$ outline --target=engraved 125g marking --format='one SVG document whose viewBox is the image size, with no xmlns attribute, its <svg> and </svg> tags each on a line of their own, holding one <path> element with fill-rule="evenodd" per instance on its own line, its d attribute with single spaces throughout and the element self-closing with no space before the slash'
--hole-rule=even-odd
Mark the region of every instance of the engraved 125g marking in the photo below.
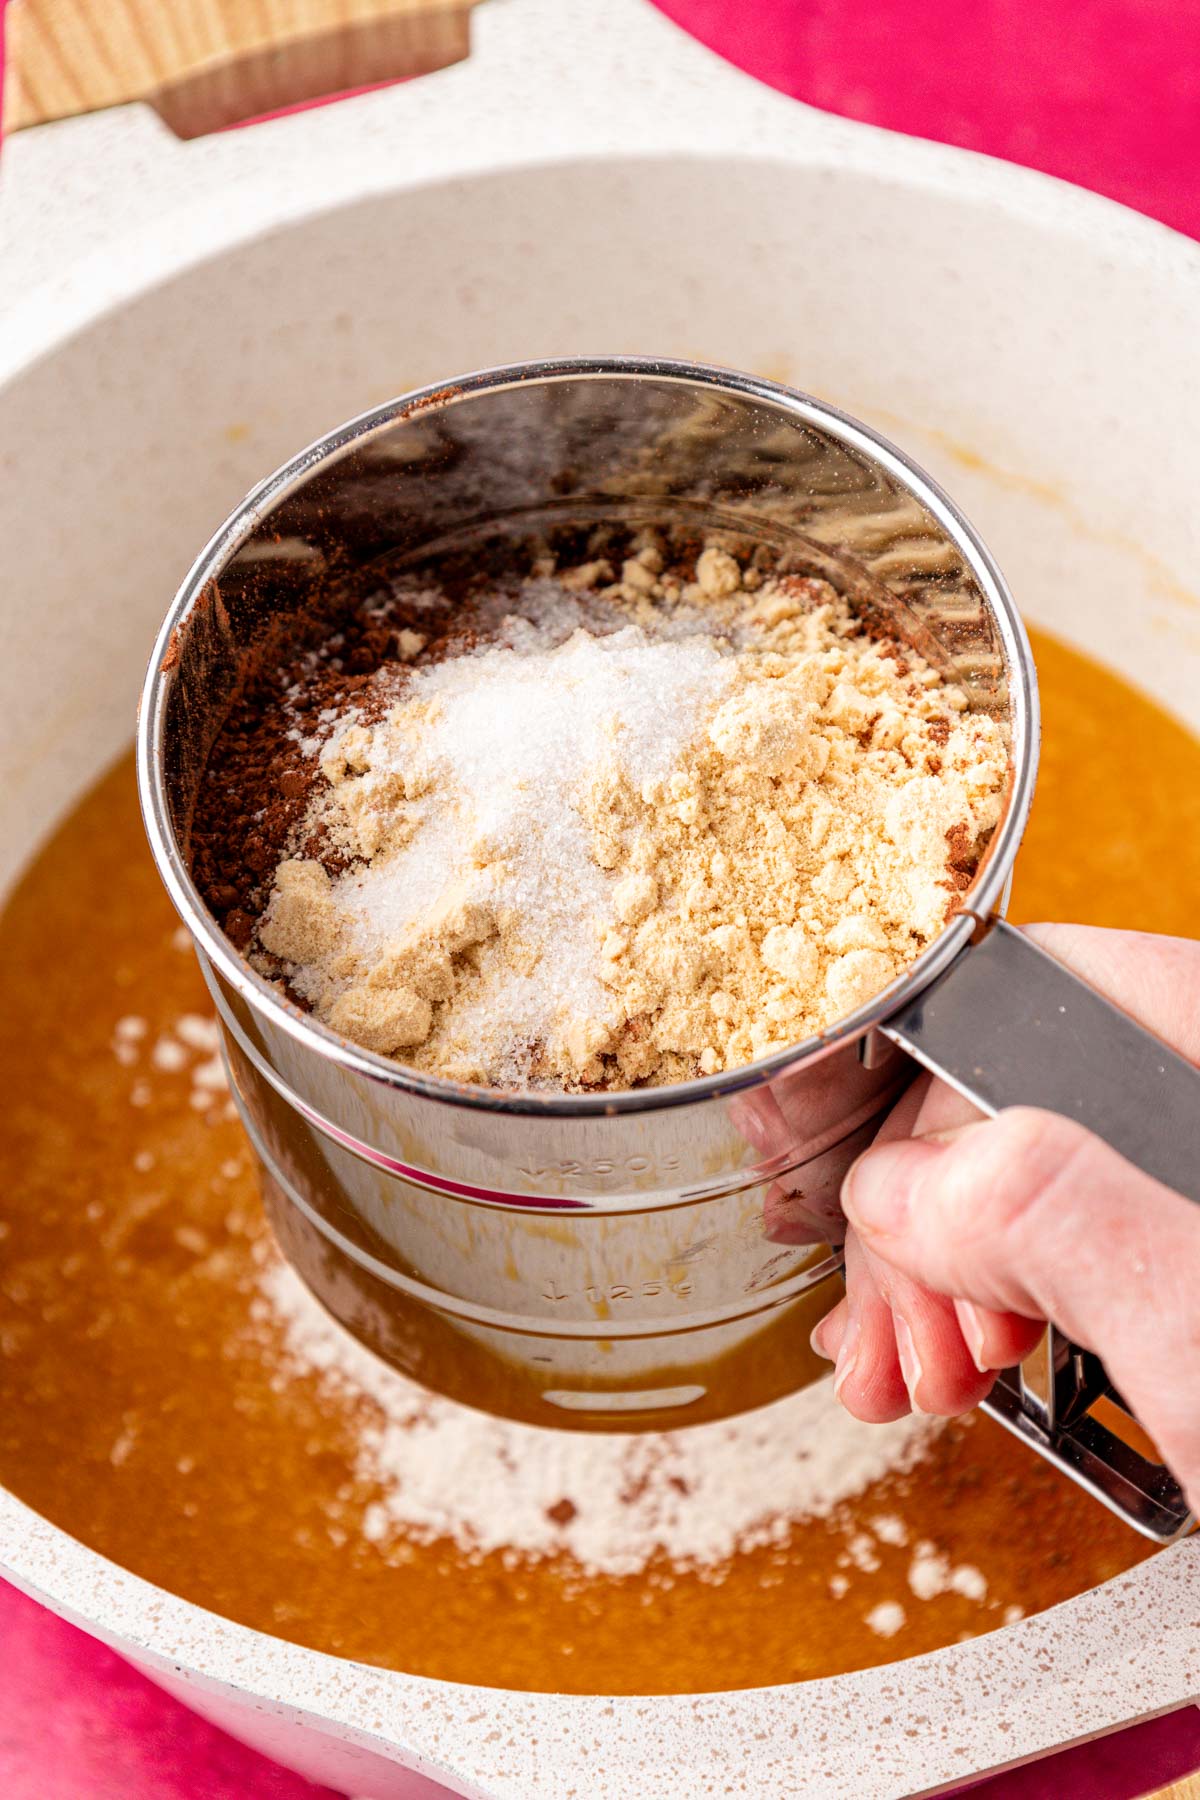
<svg viewBox="0 0 1200 1800">
<path fill-rule="evenodd" d="M 593 1305 L 626 1301 L 638 1298 L 651 1299 L 667 1294 L 683 1300 L 692 1294 L 693 1287 L 690 1281 L 673 1282 L 650 1280 L 629 1284 L 616 1283 L 600 1285 L 595 1284 L 573 1291 L 561 1289 L 556 1281 L 552 1279 L 543 1286 L 542 1297 L 546 1300 L 557 1303 L 580 1298 Z"/>
</svg>

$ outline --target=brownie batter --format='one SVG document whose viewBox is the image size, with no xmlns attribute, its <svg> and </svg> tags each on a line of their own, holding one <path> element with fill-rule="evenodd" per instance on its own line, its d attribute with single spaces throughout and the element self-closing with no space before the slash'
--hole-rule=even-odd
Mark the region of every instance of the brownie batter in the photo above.
<svg viewBox="0 0 1200 1800">
<path fill-rule="evenodd" d="M 1001 1625 L 1013 1606 L 1032 1612 L 1100 1582 L 1150 1553 L 1147 1544 L 988 1421 L 944 1432 L 928 1459 L 829 1521 L 791 1522 L 778 1544 L 734 1557 L 713 1579 L 662 1563 L 638 1576 L 585 1578 L 568 1561 L 468 1555 L 450 1542 L 374 1544 L 362 1527 L 375 1496 L 361 1474 L 362 1410 L 285 1369 L 253 1316 L 265 1236 L 252 1160 L 213 1073 L 207 993 L 145 849 L 128 762 L 82 801 L 30 868 L 0 920 L 0 1079 L 7 1101 L 0 1167 L 0 1480 L 41 1514 L 115 1562 L 229 1618 L 307 1646 L 442 1679 L 572 1692 L 688 1692 L 790 1681 L 893 1660 Z M 1042 779 L 1015 884 L 1013 913 L 1194 935 L 1200 875 L 1200 742 L 1125 684 L 1043 636 L 1035 640 L 1047 726 Z"/>
</svg>

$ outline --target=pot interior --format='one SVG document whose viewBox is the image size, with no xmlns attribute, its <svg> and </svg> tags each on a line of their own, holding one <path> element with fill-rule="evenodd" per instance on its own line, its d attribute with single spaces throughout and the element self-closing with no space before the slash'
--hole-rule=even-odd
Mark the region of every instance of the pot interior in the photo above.
<svg viewBox="0 0 1200 1800">
<path fill-rule="evenodd" d="M 196 548 L 257 478 L 344 416 L 455 371 L 529 357 L 601 351 L 692 356 L 788 380 L 877 425 L 941 478 L 989 543 L 1030 623 L 1116 672 L 1200 731 L 1200 643 L 1187 578 L 1197 550 L 1191 474 L 1161 458 L 1161 442 L 1187 443 L 1197 398 L 1178 297 L 1148 269 L 947 194 L 916 194 L 857 174 L 752 161 L 715 169 L 697 160 L 564 165 L 375 197 L 280 230 L 194 268 L 94 323 L 0 392 L 0 434 L 12 453 L 0 497 L 10 596 L 0 680 L 1 876 L 11 887 L 54 827 L 128 744 L 145 656 L 166 604 Z M 207 1606 L 306 1643 L 320 1636 L 295 1595 L 339 1588 L 376 1553 L 371 1536 L 347 1548 L 345 1521 L 375 1502 L 355 1488 L 336 1519 L 316 1501 L 360 1480 L 344 1437 L 371 1406 L 333 1411 L 312 1365 L 287 1388 L 285 1431 L 270 1423 L 273 1370 L 241 1356 L 268 1278 L 237 1130 L 201 1080 L 203 1027 L 177 1030 L 204 1000 L 141 850 L 125 769 L 60 844 L 97 927 L 90 954 L 66 962 L 81 993 L 91 970 L 91 1024 L 55 1039 L 46 1020 L 7 1053 L 30 1117 L 51 1096 L 65 1119 L 72 1078 L 50 1068 L 54 1041 L 104 1065 L 114 1181 L 62 1187 L 65 1205 L 101 1205 L 112 1308 L 150 1307 L 173 1381 L 204 1384 L 202 1402 L 155 1440 L 153 1391 L 137 1372 L 138 1336 L 99 1369 L 105 1391 L 130 1382 L 127 1421 L 64 1407 L 54 1350 L 78 1330 L 73 1358 L 89 1355 L 82 1309 L 13 1289 L 0 1386 L 26 1387 L 33 1337 L 43 1423 L 8 1424 L 1 1479 L 67 1530 Z M 1144 1548 L 989 1425 L 938 1438 L 929 1489 L 916 1491 L 899 1463 L 859 1511 L 819 1520 L 796 1557 L 771 1538 L 715 1582 L 661 1565 L 642 1602 L 629 1569 L 608 1568 L 601 1587 L 544 1582 L 495 1544 L 469 1574 L 443 1546 L 407 1605 L 445 1657 L 428 1671 L 504 1685 L 652 1691 L 663 1683 L 660 1635 L 628 1654 L 637 1617 L 698 1645 L 667 1686 L 736 1686 L 830 1672 L 1003 1625 L 1011 1608 L 1060 1598 L 1137 1560 Z M 226 1407 L 246 1425 L 246 1466 L 228 1492 L 229 1516 L 265 1518 L 263 1491 L 308 1487 L 314 1507 L 288 1517 L 293 1541 L 214 1567 L 215 1516 L 187 1499 L 188 1421 Z M 1093 787 L 1120 781 L 1119 754 L 1084 728 L 1117 691 L 1043 637 L 1049 778 L 1073 795 L 1080 768 L 1054 771 L 1055 733 L 1092 758 Z M 1029 880 L 1029 911 L 1049 902 L 1094 920 L 1169 928 L 1169 913 L 1123 916 L 1122 871 L 1132 853 L 1118 805 L 1105 854 L 1079 862 L 1080 882 Z M 55 868 L 44 862 L 15 917 L 25 959 L 50 956 L 78 920 L 53 904 Z M 131 1528 L 127 1483 L 146 1484 L 148 1447 L 180 1474 L 151 1531 Z M 758 1662 L 763 1611 L 791 1583 L 790 1661 Z M 232 1277 L 214 1300 L 215 1178 L 225 1215 L 244 1214 Z M 328 1626 L 320 1647 L 388 1662 L 387 1634 L 355 1638 L 347 1611 Z M 841 1582 L 862 1601 L 835 1647 L 808 1653 Z M 1122 713 L 1184 770 L 1189 738 L 1137 711 Z M 923 1538 L 941 1559 L 925 1614 L 913 1604 L 912 1563 Z M 558 1634 L 550 1663 L 525 1651 L 511 1621 L 539 1618 Z M 1048 1542 L 1085 1551 L 1049 1591 L 1034 1584 Z M 507 1662 L 478 1620 L 498 1591 L 507 1607 Z M 1011 1558 L 978 1585 L 986 1529 Z M 158 1184 L 159 1204 L 130 1198 L 128 1169 Z M 1135 382 L 1121 321 L 1143 319 Z M 182 1218 L 193 1177 L 205 1185 L 205 1219 Z M 1054 862 L 1053 831 L 1035 816 L 1033 850 Z M 78 1119 L 100 1104 L 91 1076 L 78 1080 Z M 172 1131 L 191 1112 L 190 1135 L 170 1174 Z M 79 1263 L 54 1282 L 87 1283 L 87 1255 Z M 164 1306 L 168 1288 L 180 1302 L 173 1340 Z M 472 1642 L 476 1653 L 452 1666 L 448 1646 Z M 62 1480 L 63 1445 L 79 1478 Z"/>
</svg>

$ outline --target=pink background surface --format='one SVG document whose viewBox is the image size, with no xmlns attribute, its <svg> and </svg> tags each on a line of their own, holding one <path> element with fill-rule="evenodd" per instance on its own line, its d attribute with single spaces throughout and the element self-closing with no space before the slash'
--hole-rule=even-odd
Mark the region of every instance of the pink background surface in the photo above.
<svg viewBox="0 0 1200 1800">
<path fill-rule="evenodd" d="M 885 127 L 1007 157 L 1092 188 L 1200 237 L 1200 7 L 1195 0 L 1056 0 L 1043 8 L 1022 0 L 685 0 L 658 0 L 667 14 L 716 50 L 766 82 L 820 107 Z M 301 1800 L 329 1794 L 247 1751 L 153 1687 L 114 1655 L 0 1582 L 0 1795 L 6 1800 Z M 1200 1712 L 1189 1710 L 974 1787 L 978 1800 L 1094 1800 L 1129 1800 L 1200 1765 Z"/>
</svg>

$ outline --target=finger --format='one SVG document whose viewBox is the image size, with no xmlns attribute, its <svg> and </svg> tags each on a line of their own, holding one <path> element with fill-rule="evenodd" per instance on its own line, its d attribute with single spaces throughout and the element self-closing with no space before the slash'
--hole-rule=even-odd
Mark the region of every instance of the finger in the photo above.
<svg viewBox="0 0 1200 1800">
<path fill-rule="evenodd" d="M 1045 1330 L 1043 1321 L 1023 1318 L 1016 1314 L 996 1311 L 963 1299 L 955 1299 L 954 1309 L 963 1340 L 974 1366 L 982 1372 L 997 1371 L 1023 1362 L 1034 1351 Z"/>
<path fill-rule="evenodd" d="M 991 1389 L 994 1371 L 1021 1361 L 1032 1351 L 1043 1331 L 1041 1324 L 987 1312 L 960 1301 L 951 1302 L 903 1276 L 865 1251 L 851 1278 L 851 1287 L 868 1275 L 891 1308 L 895 1353 L 913 1411 L 956 1417 L 978 1405 Z M 810 1340 L 815 1352 L 836 1364 L 847 1326 L 848 1302 L 844 1297 L 815 1327 Z M 961 1313 L 975 1314 L 964 1331 Z M 890 1366 L 891 1348 L 883 1337 L 884 1352 Z M 887 1369 L 875 1372 L 876 1381 L 887 1377 Z M 856 1373 L 861 1381 L 867 1372 L 863 1365 Z M 870 1345 L 859 1356 L 870 1354 Z"/>
<path fill-rule="evenodd" d="M 1200 1335 L 1194 1325 L 1196 1284 L 1200 1276 L 1200 1209 L 1147 1176 L 1077 1124 L 1035 1109 L 1017 1108 L 933 1140 L 890 1143 L 870 1149 L 849 1172 L 844 1198 L 857 1235 L 883 1260 L 939 1291 L 998 1312 L 1051 1320 L 1076 1342 L 1102 1354 L 1110 1374 L 1185 1485 L 1200 1489 Z"/>
<path fill-rule="evenodd" d="M 976 1366 L 962 1332 L 953 1302 L 875 1256 L 868 1246 L 862 1246 L 862 1261 L 877 1291 L 891 1308 L 894 1344 L 901 1375 L 914 1411 L 951 1417 L 965 1413 L 987 1396 L 995 1375 Z"/>
<path fill-rule="evenodd" d="M 816 1353 L 831 1362 L 836 1362 L 845 1330 L 847 1317 L 847 1303 L 844 1297 L 819 1321 L 810 1336 L 810 1344 Z"/>
<path fill-rule="evenodd" d="M 834 1395 L 843 1399 L 843 1387 L 848 1379 L 853 1381 L 852 1396 L 856 1413 L 861 1406 L 870 1416 L 867 1422 L 882 1422 L 904 1416 L 911 1408 L 902 1380 L 896 1381 L 895 1339 L 887 1335 L 885 1310 L 879 1307 L 879 1297 L 871 1292 L 870 1277 L 859 1255 L 849 1255 L 849 1292 L 814 1329 L 811 1340 L 814 1350 L 834 1363 Z M 867 1324 L 865 1338 L 860 1325 L 864 1317 Z M 851 1330 L 852 1305 L 857 1315 Z"/>
<path fill-rule="evenodd" d="M 893 1107 L 873 1141 L 877 1144 L 912 1136 L 918 1128 L 918 1123 L 929 1100 L 931 1090 L 944 1084 L 934 1082 L 933 1076 L 923 1072 L 913 1081 Z"/>
<path fill-rule="evenodd" d="M 872 1344 L 880 1347 L 885 1366 L 871 1370 L 860 1360 L 855 1382 L 872 1381 L 877 1389 L 889 1382 L 893 1351 L 913 1410 L 955 1417 L 975 1407 L 991 1388 L 994 1365 L 977 1363 L 950 1300 L 932 1293 L 864 1248 L 862 1256 L 847 1274 L 847 1287 L 853 1294 L 857 1282 L 869 1280 L 892 1311 L 892 1342 L 881 1332 L 858 1351 L 861 1359 L 872 1355 Z M 876 1139 L 876 1145 L 906 1138 L 926 1120 L 953 1122 L 980 1116 L 962 1098 L 927 1074 L 918 1078 L 894 1107 Z M 846 1325 L 845 1313 L 831 1320 L 818 1348 L 835 1361 Z M 983 1331 L 984 1348 L 1004 1340 L 1003 1330 Z M 1027 1322 L 1019 1321 L 1020 1333 L 1029 1334 Z"/>
<path fill-rule="evenodd" d="M 900 1366 L 890 1306 L 877 1287 L 861 1245 L 852 1233 L 846 1240 L 846 1291 L 844 1326 L 835 1353 L 834 1393 L 850 1413 L 867 1423 L 884 1423 L 906 1416 L 912 1406 Z"/>
<path fill-rule="evenodd" d="M 911 1304 L 899 1297 L 895 1300 L 912 1334 L 911 1348 L 904 1340 L 904 1325 L 898 1329 L 898 1349 L 906 1350 L 926 1375 L 920 1396 L 914 1395 L 914 1406 L 953 1416 L 966 1410 L 984 1396 L 971 1370 L 984 1374 L 1015 1365 L 1031 1353 L 1042 1333 L 1041 1323 L 955 1301 L 956 1321 L 967 1358 L 966 1362 L 958 1345 L 947 1341 L 948 1324 L 941 1315 L 929 1319 L 919 1298 L 922 1288 L 912 1287 Z M 893 1110 L 875 1141 L 877 1145 L 899 1137 L 922 1136 L 953 1129 L 982 1118 L 980 1111 L 948 1085 L 927 1075 L 920 1077 Z M 877 1283 L 886 1290 L 886 1279 L 876 1270 Z M 943 1377 L 942 1355 L 947 1356 Z"/>
<path fill-rule="evenodd" d="M 926 1137 L 981 1120 L 985 1115 L 961 1094 L 944 1082 L 930 1077 L 926 1082 L 919 1104 L 906 1135 L 913 1137 Z"/>
<path fill-rule="evenodd" d="M 1200 982 L 1200 941 L 1078 925 L 1038 924 L 1023 928 L 1036 943 L 1189 1059 L 1200 1063 L 1200 1012 L 1195 999 Z"/>
</svg>

